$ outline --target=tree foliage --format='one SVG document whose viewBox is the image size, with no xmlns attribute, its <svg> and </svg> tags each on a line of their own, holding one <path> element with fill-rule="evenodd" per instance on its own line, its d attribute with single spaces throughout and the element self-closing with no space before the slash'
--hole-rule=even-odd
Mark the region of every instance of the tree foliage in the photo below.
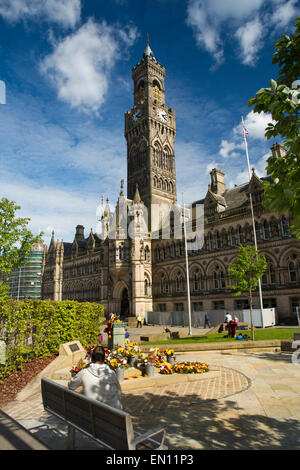
<svg viewBox="0 0 300 470">
<path fill-rule="evenodd" d="M 259 280 L 263 275 L 267 267 L 267 263 L 264 255 L 259 255 L 258 250 L 252 245 L 247 246 L 239 245 L 239 252 L 236 261 L 228 266 L 228 271 L 230 276 L 235 283 L 227 287 L 235 291 L 235 295 L 238 296 L 248 294 L 249 299 L 252 339 L 254 339 L 252 312 L 252 294 L 257 288 Z"/>
<path fill-rule="evenodd" d="M 16 211 L 21 208 L 14 201 L 10 201 L 4 197 L 0 201 L 0 298 L 4 297 L 8 291 L 8 287 L 6 283 L 12 270 L 20 267 L 28 262 L 27 256 L 32 248 L 33 244 L 41 241 L 41 235 L 35 237 L 27 227 L 30 218 L 24 218 L 16 217 Z"/>
<path fill-rule="evenodd" d="M 264 183 L 265 196 L 264 203 L 266 208 L 281 215 L 285 213 L 291 214 L 293 222 L 291 228 L 296 237 L 300 240 L 300 118 L 300 18 L 295 22 L 296 30 L 292 36 L 284 35 L 276 41 L 272 64 L 279 66 L 278 79 L 270 79 L 270 88 L 262 88 L 248 102 L 249 107 L 254 106 L 254 112 L 261 113 L 271 113 L 274 124 L 270 122 L 265 130 L 265 135 L 268 139 L 272 138 L 281 137 L 283 145 L 287 153 L 281 158 L 270 157 L 267 162 L 267 174 L 272 177 L 272 182 Z"/>
</svg>

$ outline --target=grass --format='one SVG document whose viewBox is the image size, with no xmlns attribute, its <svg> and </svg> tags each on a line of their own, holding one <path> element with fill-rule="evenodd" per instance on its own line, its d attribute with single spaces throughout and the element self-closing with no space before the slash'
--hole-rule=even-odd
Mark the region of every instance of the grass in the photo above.
<svg viewBox="0 0 300 470">
<path fill-rule="evenodd" d="M 216 333 L 198 336 L 190 336 L 185 338 L 177 339 L 173 339 L 161 341 L 145 342 L 141 342 L 141 345 L 152 345 L 173 344 L 198 343 L 223 342 L 236 341 L 235 338 L 226 338 L 226 331 L 221 333 Z M 272 340 L 276 339 L 285 340 L 293 339 L 293 332 L 300 332 L 300 328 L 266 328 L 264 329 L 255 329 L 254 334 L 254 340 Z M 242 335 L 247 334 L 251 338 L 251 330 L 241 330 Z"/>
</svg>

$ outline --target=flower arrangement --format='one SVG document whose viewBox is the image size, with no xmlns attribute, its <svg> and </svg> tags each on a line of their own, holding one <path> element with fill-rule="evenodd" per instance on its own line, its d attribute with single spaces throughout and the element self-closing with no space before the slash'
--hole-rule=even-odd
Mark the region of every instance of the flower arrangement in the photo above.
<svg viewBox="0 0 300 470">
<path fill-rule="evenodd" d="M 154 362 L 156 367 L 158 367 L 162 364 L 165 363 L 163 352 L 158 348 L 151 348 L 149 351 L 150 354 L 156 357 Z"/>
<path fill-rule="evenodd" d="M 147 354 L 143 354 L 143 353 L 139 355 L 138 360 L 141 364 L 145 366 L 145 365 L 150 364 L 155 365 L 156 359 L 156 355 L 150 352 Z"/>
<path fill-rule="evenodd" d="M 160 367 L 160 372 L 158 373 L 163 374 L 169 375 L 174 373 L 174 371 L 173 366 L 172 366 L 168 363 L 163 363 Z"/>
<path fill-rule="evenodd" d="M 173 357 L 175 361 L 176 358 L 174 354 L 174 350 L 172 349 L 166 349 L 165 351 L 164 349 L 164 354 L 168 357 Z"/>
<path fill-rule="evenodd" d="M 126 345 L 125 352 L 126 355 L 129 356 L 138 356 L 140 353 L 140 347 L 138 342 L 130 342 L 130 343 Z"/>
<path fill-rule="evenodd" d="M 180 363 L 175 363 L 173 366 L 173 371 L 176 373 L 184 374 L 195 373 L 203 373 L 208 371 L 209 369 L 207 365 L 208 364 L 197 362 L 182 362 Z"/>
<path fill-rule="evenodd" d="M 111 313 L 108 321 L 106 326 L 103 332 L 108 334 L 108 338 L 111 338 L 112 336 L 113 326 L 114 322 L 119 323 L 120 323 L 120 321 L 118 317 L 112 313 Z"/>
<path fill-rule="evenodd" d="M 80 359 L 77 364 L 75 364 L 72 366 L 71 373 L 73 377 L 76 374 L 81 370 L 85 368 L 88 364 L 81 359 Z"/>
<path fill-rule="evenodd" d="M 127 365 L 127 360 L 126 349 L 122 347 L 118 347 L 110 351 L 108 351 L 107 361 L 110 366 L 115 369 L 120 367 L 124 369 Z"/>
</svg>

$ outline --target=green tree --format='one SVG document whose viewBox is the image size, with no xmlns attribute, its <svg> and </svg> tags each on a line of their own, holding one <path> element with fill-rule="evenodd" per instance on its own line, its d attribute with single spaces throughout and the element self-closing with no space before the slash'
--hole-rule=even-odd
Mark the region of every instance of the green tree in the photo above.
<svg viewBox="0 0 300 470">
<path fill-rule="evenodd" d="M 10 201 L 4 197 L 0 201 L 0 298 L 5 297 L 8 293 L 8 288 L 7 281 L 12 270 L 20 267 L 28 262 L 26 258 L 30 251 L 33 244 L 41 241 L 41 234 L 35 237 L 27 227 L 30 218 L 24 218 L 16 217 L 16 211 L 21 208 L 14 201 Z"/>
<path fill-rule="evenodd" d="M 254 339 L 254 334 L 252 312 L 252 293 L 257 288 L 259 280 L 263 275 L 266 269 L 267 265 L 264 255 L 259 255 L 258 251 L 253 245 L 247 246 L 239 245 L 239 252 L 236 261 L 228 266 L 228 271 L 231 278 L 236 284 L 228 286 L 231 289 L 236 291 L 235 296 L 244 295 L 247 293 L 249 298 L 251 332 L 252 341 Z"/>
<path fill-rule="evenodd" d="M 284 35 L 276 41 L 272 64 L 278 65 L 279 71 L 277 80 L 271 79 L 269 88 L 261 88 L 248 102 L 249 107 L 254 106 L 254 112 L 261 113 L 270 113 L 275 124 L 269 123 L 265 131 L 265 135 L 268 139 L 280 136 L 282 140 L 282 144 L 287 152 L 285 156 L 281 158 L 270 157 L 267 162 L 267 174 L 272 177 L 272 182 L 264 182 L 264 204 L 266 208 L 281 215 L 287 212 L 291 214 L 293 222 L 291 228 L 292 232 L 300 241 L 300 113 L 300 80 L 300 17 L 295 22 L 296 29 L 292 36 Z"/>
</svg>

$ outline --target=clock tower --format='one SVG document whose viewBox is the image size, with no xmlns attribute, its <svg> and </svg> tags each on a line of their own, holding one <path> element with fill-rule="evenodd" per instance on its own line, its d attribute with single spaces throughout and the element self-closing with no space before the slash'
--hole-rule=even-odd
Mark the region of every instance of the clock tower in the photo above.
<svg viewBox="0 0 300 470">
<path fill-rule="evenodd" d="M 176 133 L 175 112 L 165 104 L 165 67 L 159 64 L 154 55 L 147 40 L 147 45 L 141 60 L 132 70 L 132 77 L 134 84 L 134 106 L 125 113 L 125 137 L 127 141 L 127 197 L 133 200 L 136 189 L 136 185 L 138 185 L 140 196 L 148 210 L 149 224 L 149 231 L 151 227 L 151 204 L 167 204 L 171 206 L 176 200 L 176 185 L 174 143 Z"/>
</svg>

